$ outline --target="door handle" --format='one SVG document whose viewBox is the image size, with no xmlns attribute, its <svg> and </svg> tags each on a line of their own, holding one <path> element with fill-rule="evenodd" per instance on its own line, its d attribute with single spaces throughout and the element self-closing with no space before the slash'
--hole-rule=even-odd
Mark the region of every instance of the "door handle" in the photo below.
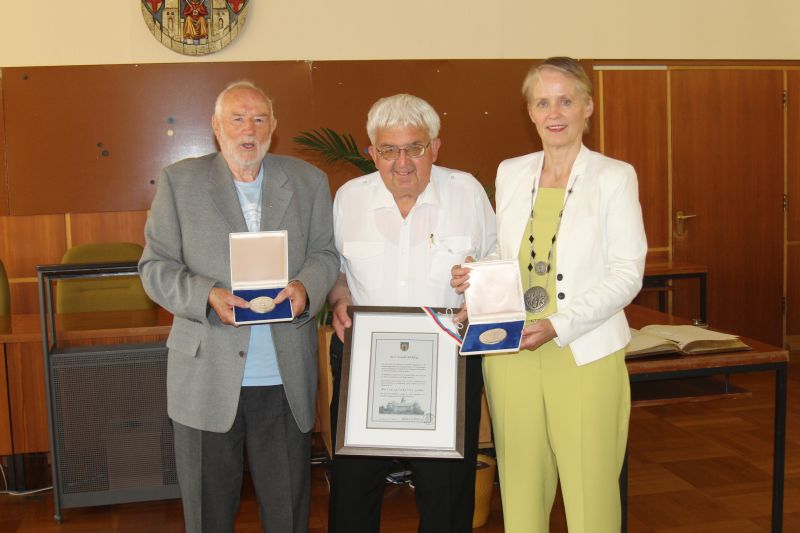
<svg viewBox="0 0 800 533">
<path fill-rule="evenodd" d="M 687 214 L 682 211 L 677 211 L 675 215 L 676 222 L 675 233 L 676 236 L 683 236 L 686 234 L 685 227 L 685 220 L 697 217 L 697 214 Z"/>
</svg>

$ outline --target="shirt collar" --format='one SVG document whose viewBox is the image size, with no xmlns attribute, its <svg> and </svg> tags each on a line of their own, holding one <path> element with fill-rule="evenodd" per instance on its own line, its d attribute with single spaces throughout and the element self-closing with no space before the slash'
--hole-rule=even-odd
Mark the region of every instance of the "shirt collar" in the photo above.
<svg viewBox="0 0 800 533">
<path fill-rule="evenodd" d="M 256 177 L 252 182 L 245 182 L 234 180 L 234 182 L 238 188 L 252 188 L 250 189 L 260 188 L 263 182 L 264 174 L 264 168 L 263 163 L 260 168 L 259 172 Z"/>
</svg>

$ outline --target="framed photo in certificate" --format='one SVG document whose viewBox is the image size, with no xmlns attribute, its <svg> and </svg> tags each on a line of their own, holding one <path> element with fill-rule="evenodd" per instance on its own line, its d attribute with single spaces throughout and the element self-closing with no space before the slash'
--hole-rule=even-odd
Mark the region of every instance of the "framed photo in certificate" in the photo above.
<svg viewBox="0 0 800 533">
<path fill-rule="evenodd" d="M 352 327 L 346 331 L 342 367 L 337 430 L 335 448 L 337 454 L 417 457 L 462 458 L 464 449 L 464 393 L 465 363 L 458 353 L 458 344 L 419 307 L 383 307 L 353 306 L 348 309 L 352 319 Z M 455 329 L 451 320 L 443 315 L 444 310 L 437 310 L 445 327 Z"/>
</svg>

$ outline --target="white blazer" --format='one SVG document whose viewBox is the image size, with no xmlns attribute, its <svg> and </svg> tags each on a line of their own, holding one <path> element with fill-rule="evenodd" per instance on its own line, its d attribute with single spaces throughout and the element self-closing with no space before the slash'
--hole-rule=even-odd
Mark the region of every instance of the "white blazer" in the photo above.
<svg viewBox="0 0 800 533">
<path fill-rule="evenodd" d="M 555 341 L 559 346 L 570 346 L 577 365 L 584 365 L 624 348 L 630 339 L 630 332 L 623 310 L 641 289 L 647 245 L 638 195 L 638 185 L 635 171 L 631 165 L 592 151 L 582 146 L 571 171 L 567 187 L 573 189 L 565 208 L 556 244 L 556 284 L 556 312 L 549 318 L 557 334 Z M 503 259 L 517 259 L 521 242 L 531 213 L 532 189 L 538 191 L 544 157 L 542 151 L 500 162 L 496 181 L 496 200 L 499 252 Z"/>
</svg>

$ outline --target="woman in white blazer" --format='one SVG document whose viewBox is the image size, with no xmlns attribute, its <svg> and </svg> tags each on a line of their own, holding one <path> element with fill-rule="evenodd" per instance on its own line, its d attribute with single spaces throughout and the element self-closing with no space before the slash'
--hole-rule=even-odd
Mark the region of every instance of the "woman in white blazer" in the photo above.
<svg viewBox="0 0 800 533">
<path fill-rule="evenodd" d="M 542 140 L 543 151 L 503 161 L 499 166 L 496 183 L 498 237 L 501 259 L 518 259 L 525 293 L 527 320 L 519 353 L 485 356 L 484 371 L 499 464 L 506 532 L 548 532 L 550 512 L 560 478 L 569 532 L 619 532 L 621 517 L 618 480 L 626 446 L 630 401 L 629 382 L 623 354 L 630 335 L 623 309 L 640 291 L 647 248 L 634 169 L 628 164 L 588 150 L 581 142 L 593 109 L 590 80 L 577 61 L 569 58 L 550 58 L 529 71 L 523 86 L 530 116 Z M 467 270 L 455 267 L 452 283 L 460 293 L 466 288 Z"/>
</svg>

